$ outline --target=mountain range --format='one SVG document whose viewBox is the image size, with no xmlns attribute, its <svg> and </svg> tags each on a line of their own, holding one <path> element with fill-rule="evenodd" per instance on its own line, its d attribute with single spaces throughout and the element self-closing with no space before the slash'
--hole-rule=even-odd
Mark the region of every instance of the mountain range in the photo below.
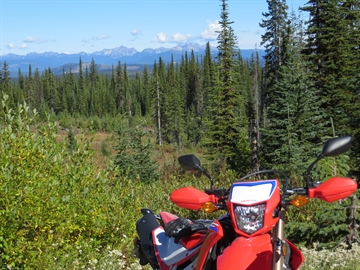
<svg viewBox="0 0 360 270">
<path fill-rule="evenodd" d="M 189 54 L 193 51 L 195 55 L 199 59 L 204 56 L 206 45 L 200 45 L 196 43 L 192 43 L 181 46 L 177 46 L 170 48 L 163 47 L 155 49 L 148 48 L 140 52 L 135 49 L 122 46 L 111 49 L 105 49 L 91 53 L 80 52 L 73 54 L 50 52 L 38 53 L 34 52 L 24 55 L 8 54 L 0 56 L 0 63 L 6 62 L 8 64 L 11 77 L 17 77 L 19 69 L 24 74 L 28 73 L 30 64 L 33 72 L 36 68 L 41 72 L 50 67 L 55 75 L 59 75 L 70 70 L 75 74 L 79 69 L 79 63 L 80 59 L 86 67 L 93 59 L 97 65 L 98 71 L 103 73 L 111 71 L 112 65 L 116 66 L 120 60 L 121 65 L 126 63 L 127 69 L 131 72 L 141 71 L 144 65 L 151 66 L 161 58 L 165 63 L 169 63 L 173 56 L 174 62 L 180 62 L 186 51 Z M 249 49 L 247 50 L 240 50 L 243 59 L 250 59 L 255 50 Z M 217 54 L 217 48 L 211 48 L 211 53 L 214 58 Z M 258 52 L 261 59 L 265 52 L 258 49 Z"/>
</svg>

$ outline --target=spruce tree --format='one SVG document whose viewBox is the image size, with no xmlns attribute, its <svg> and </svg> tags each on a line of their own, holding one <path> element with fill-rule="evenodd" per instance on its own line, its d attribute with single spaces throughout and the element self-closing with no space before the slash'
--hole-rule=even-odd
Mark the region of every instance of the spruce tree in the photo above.
<svg viewBox="0 0 360 270">
<path fill-rule="evenodd" d="M 294 179 L 300 179 L 307 167 L 310 159 L 318 154 L 314 152 L 314 146 L 321 141 L 321 136 L 324 129 L 323 127 L 326 122 L 323 111 L 319 107 L 319 99 L 317 89 L 313 87 L 307 67 L 307 64 L 302 57 L 301 51 L 304 45 L 304 42 L 301 29 L 301 23 L 297 17 L 293 14 L 286 47 L 285 61 L 280 67 L 278 74 L 277 83 L 272 87 L 273 97 L 271 104 L 268 105 L 268 123 L 262 134 L 262 167 L 270 169 L 277 169 L 286 173 Z"/>
<path fill-rule="evenodd" d="M 309 38 L 304 54 L 309 62 L 309 68 L 312 72 L 315 83 L 322 101 L 321 107 L 328 113 L 328 119 L 333 119 L 336 130 L 338 135 L 352 135 L 356 138 L 354 141 L 354 155 L 351 161 L 354 161 L 355 170 L 359 170 L 360 164 L 355 164 L 357 159 L 359 147 L 359 118 L 360 114 L 357 104 L 359 100 L 359 73 L 360 67 L 359 60 L 360 58 L 359 47 L 360 36 L 359 31 L 360 17 L 359 2 L 350 0 L 336 1 L 335 0 L 327 1 L 311 0 L 301 9 L 309 13 L 307 33 Z M 327 127 L 331 128 L 330 123 Z"/>
<path fill-rule="evenodd" d="M 117 153 L 112 164 L 118 169 L 119 176 L 122 178 L 126 177 L 130 179 L 137 179 L 143 182 L 149 182 L 157 180 L 160 176 L 157 165 L 153 158 L 153 148 L 150 142 L 149 134 L 145 131 L 143 122 L 136 122 L 132 127 L 125 118 L 117 132 L 118 138 L 118 144 L 114 147 Z"/>
<path fill-rule="evenodd" d="M 171 62 L 168 64 L 166 84 L 168 89 L 167 92 L 166 112 L 167 116 L 166 119 L 168 119 L 167 130 L 169 142 L 177 149 L 183 149 L 185 140 L 185 135 L 184 128 L 185 130 L 184 115 L 185 101 L 182 87 L 180 87 L 180 75 L 177 66 L 172 56 Z"/>
<path fill-rule="evenodd" d="M 163 138 L 162 119 L 163 115 L 162 114 L 162 106 L 163 106 L 161 98 L 162 93 L 161 86 L 158 69 L 156 62 L 155 61 L 152 74 L 151 87 L 152 107 L 153 107 L 152 112 L 153 112 L 152 119 L 154 124 L 155 130 L 154 128 L 155 134 L 155 140 L 157 144 L 162 145 L 163 143 Z"/>
<path fill-rule="evenodd" d="M 357 0 L 348 0 L 341 3 L 341 9 L 344 13 L 344 18 L 346 42 L 343 43 L 341 49 L 343 58 L 346 65 L 343 67 L 345 76 L 341 76 L 342 83 L 348 92 L 349 94 L 348 102 L 342 105 L 345 111 L 348 115 L 349 120 L 346 133 L 353 136 L 352 152 L 350 161 L 352 169 L 352 175 L 359 179 L 360 179 L 360 106 L 359 108 L 360 100 L 360 52 L 359 48 L 360 40 L 360 2 Z"/>
<path fill-rule="evenodd" d="M 210 110 L 207 109 L 215 106 L 215 102 L 211 97 L 215 89 L 216 67 L 211 54 L 211 49 L 209 41 L 206 45 L 205 56 L 204 56 L 202 69 L 203 71 L 203 86 L 202 86 L 204 93 L 204 108 L 203 115 L 204 121 L 208 121 L 207 120 L 210 115 Z"/>
<path fill-rule="evenodd" d="M 227 0 L 222 0 L 221 9 L 220 31 L 218 37 L 218 64 L 219 80 L 216 88 L 217 92 L 214 96 L 216 101 L 215 107 L 211 108 L 213 115 L 211 122 L 209 133 L 209 141 L 206 143 L 208 156 L 215 161 L 215 166 L 232 169 L 237 171 L 246 170 L 246 164 L 248 147 L 248 143 L 246 139 L 247 131 L 245 133 L 244 130 L 248 125 L 242 121 L 243 103 L 242 96 L 236 82 L 235 77 L 236 38 L 231 27 L 232 22 L 229 20 L 229 16 Z"/>
<path fill-rule="evenodd" d="M 116 102 L 117 112 L 121 114 L 125 112 L 124 109 L 124 85 L 124 78 L 122 66 L 120 61 L 119 60 L 116 68 L 116 72 L 115 87 L 116 94 L 115 99 L 116 97 Z"/>
<path fill-rule="evenodd" d="M 0 63 L 1 67 L 0 72 L 0 94 L 1 98 L 5 93 L 8 97 L 8 99 L 7 101 L 10 107 L 14 106 L 14 98 L 13 94 L 11 90 L 11 83 L 9 67 L 8 63 L 5 60 L 1 66 L 1 61 Z"/>
<path fill-rule="evenodd" d="M 249 96 L 249 106 L 248 110 L 249 122 L 249 135 L 251 143 L 251 161 L 250 159 L 251 167 L 251 171 L 255 172 L 259 170 L 261 165 L 260 164 L 260 125 L 261 95 L 261 67 L 260 63 L 259 54 L 257 50 L 256 50 L 251 59 L 250 67 L 252 79 L 252 90 Z"/>
<path fill-rule="evenodd" d="M 127 67 L 126 63 L 124 63 L 123 73 L 123 77 L 124 95 L 125 113 L 131 116 L 134 114 L 133 105 L 133 94 L 131 91 L 129 83 L 129 78 L 128 74 Z"/>
<path fill-rule="evenodd" d="M 86 116 L 87 114 L 87 102 L 88 94 L 87 89 L 85 84 L 85 80 L 83 72 L 83 63 L 81 58 L 80 57 L 79 64 L 78 84 L 78 97 L 77 95 L 78 101 L 78 111 L 80 115 Z"/>
<path fill-rule="evenodd" d="M 285 62 L 286 47 L 286 43 L 288 32 L 288 25 L 289 23 L 288 18 L 286 0 L 267 0 L 268 6 L 268 12 L 263 13 L 264 18 L 259 25 L 265 30 L 265 34 L 261 35 L 262 40 L 260 45 L 264 45 L 266 54 L 265 56 L 264 79 L 262 93 L 262 111 L 263 117 L 262 126 L 266 126 L 268 122 L 267 115 L 267 105 L 272 103 L 273 99 L 273 93 L 272 88 L 277 82 L 281 65 Z"/>
</svg>

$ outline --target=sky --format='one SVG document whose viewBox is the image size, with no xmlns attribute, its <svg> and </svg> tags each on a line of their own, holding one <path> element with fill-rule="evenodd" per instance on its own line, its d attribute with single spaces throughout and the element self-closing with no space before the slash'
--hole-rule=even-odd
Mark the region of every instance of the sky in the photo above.
<svg viewBox="0 0 360 270">
<path fill-rule="evenodd" d="M 140 52 L 147 48 L 157 48 L 164 47 L 169 48 L 187 43 L 209 44 L 216 46 L 217 32 L 220 28 L 218 23 L 221 11 L 221 0 L 0 0 L 0 56 L 11 53 L 21 55 L 25 55 L 32 52 L 42 53 L 46 52 L 69 53 L 69 54 L 83 52 L 89 53 L 123 46 L 135 49 Z M 261 14 L 268 11 L 268 6 L 266 0 L 228 0 L 229 20 L 233 22 L 232 27 L 237 38 L 239 49 L 246 49 L 260 48 L 261 36 L 265 30 L 258 25 L 265 17 Z M 299 6 L 303 6 L 307 1 L 303 0 L 286 0 L 290 9 L 297 11 Z"/>
</svg>

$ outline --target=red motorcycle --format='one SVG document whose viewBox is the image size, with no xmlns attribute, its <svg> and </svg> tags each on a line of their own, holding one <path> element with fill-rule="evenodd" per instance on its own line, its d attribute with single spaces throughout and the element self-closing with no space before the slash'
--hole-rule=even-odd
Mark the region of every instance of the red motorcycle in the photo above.
<svg viewBox="0 0 360 270">
<path fill-rule="evenodd" d="M 185 171 L 200 171 L 208 177 L 212 186 L 204 192 L 192 187 L 185 187 L 174 191 L 170 196 L 171 201 L 181 207 L 194 210 L 202 210 L 208 213 L 223 209 L 227 213 L 215 220 L 191 220 L 184 218 L 180 218 L 167 212 L 161 212 L 157 216 L 149 209 L 141 209 L 143 216 L 136 222 L 136 228 L 139 236 L 135 241 L 135 253 L 140 259 L 140 265 L 150 264 L 153 269 L 174 269 L 191 270 L 210 269 L 227 270 L 231 269 L 266 270 L 298 269 L 304 260 L 302 253 L 294 244 L 284 238 L 285 214 L 289 206 L 293 205 L 299 207 L 305 205 L 310 199 L 315 198 L 328 202 L 333 202 L 350 196 L 357 188 L 357 184 L 353 179 L 335 176 L 322 183 L 312 181 L 310 174 L 312 168 L 319 160 L 325 157 L 339 155 L 347 151 L 351 144 L 351 136 L 331 138 L 325 143 L 322 152 L 308 168 L 306 174 L 306 187 L 289 188 L 289 179 L 282 171 L 270 170 L 264 170 L 249 174 L 236 181 L 229 189 L 216 189 L 210 176 L 201 166 L 199 159 L 193 155 L 185 155 L 178 158 L 179 162 Z M 274 174 L 284 177 L 284 187 L 280 189 L 280 181 L 276 179 L 243 181 L 256 176 Z"/>
</svg>

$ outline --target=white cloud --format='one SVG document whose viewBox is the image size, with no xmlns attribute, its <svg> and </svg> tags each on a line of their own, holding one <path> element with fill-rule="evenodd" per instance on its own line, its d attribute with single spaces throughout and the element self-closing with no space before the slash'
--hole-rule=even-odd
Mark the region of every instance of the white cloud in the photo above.
<svg viewBox="0 0 360 270">
<path fill-rule="evenodd" d="M 159 33 L 157 33 L 156 38 L 155 36 L 152 40 L 152 42 L 156 42 L 163 43 L 167 42 L 167 37 L 165 33 L 161 32 Z"/>
<path fill-rule="evenodd" d="M 8 43 L 8 46 L 7 44 L 8 49 L 14 49 L 17 47 L 12 43 Z"/>
<path fill-rule="evenodd" d="M 174 34 L 172 37 L 172 41 L 174 41 L 176 43 L 186 43 L 191 37 L 191 35 L 190 34 L 186 35 L 178 33 Z"/>
<path fill-rule="evenodd" d="M 28 48 L 27 44 L 22 44 L 20 47 L 20 49 L 27 49 Z"/>
<path fill-rule="evenodd" d="M 23 42 L 28 43 L 40 44 L 45 43 L 48 41 L 46 40 L 41 39 L 31 36 L 29 36 L 25 38 L 24 37 Z"/>
<path fill-rule="evenodd" d="M 131 31 L 131 35 L 136 36 L 142 35 L 142 33 L 140 29 L 134 29 Z"/>
<path fill-rule="evenodd" d="M 106 35 L 102 35 L 100 36 L 94 36 L 90 39 L 94 41 L 102 40 L 110 38 L 110 36 Z"/>
<path fill-rule="evenodd" d="M 220 25 L 218 20 L 217 20 L 214 22 L 207 21 L 208 25 L 207 29 L 206 29 L 200 34 L 200 38 L 207 40 L 216 40 L 219 34 L 216 32 L 221 30 Z"/>
<path fill-rule="evenodd" d="M 107 35 L 101 35 L 99 36 L 93 36 L 90 38 L 82 39 L 81 42 L 85 44 L 88 44 L 93 47 L 94 46 L 95 46 L 93 42 L 99 41 L 103 40 L 108 39 L 111 37 Z"/>
<path fill-rule="evenodd" d="M 143 35 L 140 29 L 134 29 L 130 32 L 133 37 L 131 40 L 132 41 L 134 41 L 140 39 L 141 36 Z"/>
<path fill-rule="evenodd" d="M 27 43 L 33 43 L 37 41 L 37 38 L 33 37 L 34 36 L 29 36 L 23 39 L 23 41 Z"/>
</svg>

